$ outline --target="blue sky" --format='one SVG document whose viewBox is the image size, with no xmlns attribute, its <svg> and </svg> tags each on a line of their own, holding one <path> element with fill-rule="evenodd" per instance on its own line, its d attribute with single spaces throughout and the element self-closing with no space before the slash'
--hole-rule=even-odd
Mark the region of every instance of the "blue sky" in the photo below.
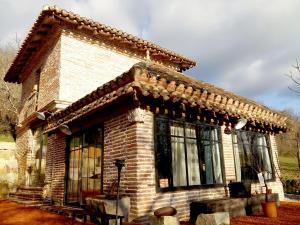
<svg viewBox="0 0 300 225">
<path fill-rule="evenodd" d="M 204 81 L 212 83 L 223 88 L 252 99 L 278 110 L 289 109 L 300 113 L 300 96 L 292 92 L 287 88 L 293 84 L 285 74 L 290 72 L 296 73 L 291 66 L 296 63 L 296 58 L 300 58 L 300 44 L 299 39 L 300 33 L 299 16 L 300 0 L 275 0 L 271 1 L 255 0 L 204 0 L 154 0 L 150 1 L 142 0 L 111 0 L 107 1 L 95 0 L 54 0 L 50 1 L 34 0 L 0 0 L 0 45 L 4 45 L 14 39 L 16 33 L 23 39 L 41 10 L 43 5 L 56 5 L 97 21 L 123 30 L 141 37 L 194 59 L 198 65 L 186 73 Z"/>
</svg>

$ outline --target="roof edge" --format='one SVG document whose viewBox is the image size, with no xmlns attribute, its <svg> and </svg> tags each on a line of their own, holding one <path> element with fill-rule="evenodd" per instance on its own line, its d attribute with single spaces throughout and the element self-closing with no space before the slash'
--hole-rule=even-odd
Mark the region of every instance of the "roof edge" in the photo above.
<svg viewBox="0 0 300 225">
<path fill-rule="evenodd" d="M 77 29 L 85 29 L 90 31 L 96 38 L 100 36 L 115 41 L 120 44 L 130 46 L 127 48 L 138 49 L 146 52 L 155 60 L 165 60 L 180 66 L 180 70 L 186 70 L 195 66 L 196 62 L 184 56 L 167 49 L 160 47 L 160 46 L 133 35 L 129 34 L 125 32 L 97 22 L 74 13 L 55 6 L 44 6 L 20 48 L 15 58 L 5 76 L 4 80 L 8 82 L 15 82 L 19 83 L 18 77 L 19 77 L 31 56 L 39 49 L 45 36 L 48 36 L 54 25 L 64 27 L 60 24 L 67 23 L 76 26 Z"/>
</svg>

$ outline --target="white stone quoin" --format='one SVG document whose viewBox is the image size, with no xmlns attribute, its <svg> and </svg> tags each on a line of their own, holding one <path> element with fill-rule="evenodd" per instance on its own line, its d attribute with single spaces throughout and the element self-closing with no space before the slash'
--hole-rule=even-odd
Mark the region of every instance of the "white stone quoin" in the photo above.
<svg viewBox="0 0 300 225">
<path fill-rule="evenodd" d="M 175 216 L 165 216 L 159 217 L 159 218 L 153 215 L 149 215 L 150 225 L 179 225 L 179 221 L 177 217 Z"/>
<path fill-rule="evenodd" d="M 199 214 L 196 221 L 196 225 L 228 225 L 230 224 L 230 220 L 229 213 L 227 212 L 215 212 L 217 213 L 207 214 Z"/>
</svg>

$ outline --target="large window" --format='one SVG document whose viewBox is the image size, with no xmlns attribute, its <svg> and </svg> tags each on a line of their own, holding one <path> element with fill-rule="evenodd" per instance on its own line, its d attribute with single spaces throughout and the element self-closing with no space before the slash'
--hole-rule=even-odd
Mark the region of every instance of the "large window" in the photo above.
<svg viewBox="0 0 300 225">
<path fill-rule="evenodd" d="M 103 135 L 101 127 L 94 127 L 89 129 L 84 132 L 76 134 L 71 137 L 69 148 L 68 166 L 67 197 L 67 203 L 76 204 L 80 204 L 85 203 L 85 198 L 91 196 L 99 195 L 101 191 L 101 165 L 103 142 L 102 135 Z"/>
<path fill-rule="evenodd" d="M 189 187 L 202 185 L 221 184 L 223 183 L 223 165 L 221 145 L 220 127 L 207 124 L 191 123 L 179 120 L 171 120 L 166 117 L 158 116 L 156 118 L 156 160 L 157 178 L 158 188 L 167 190 L 185 187 Z"/>
<path fill-rule="evenodd" d="M 250 180 L 258 180 L 257 174 L 261 172 L 265 173 L 265 178 L 268 180 L 273 178 L 273 171 L 271 154 L 270 150 L 269 141 L 266 135 L 258 133 L 240 130 L 233 133 L 233 143 L 235 164 L 236 176 L 237 181 Z"/>
</svg>

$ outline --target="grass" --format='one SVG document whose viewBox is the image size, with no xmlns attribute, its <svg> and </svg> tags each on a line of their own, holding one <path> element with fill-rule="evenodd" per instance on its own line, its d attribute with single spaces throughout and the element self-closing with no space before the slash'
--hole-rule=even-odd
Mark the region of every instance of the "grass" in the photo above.
<svg viewBox="0 0 300 225">
<path fill-rule="evenodd" d="M 14 142 L 14 141 L 13 137 L 9 135 L 5 135 L 1 134 L 0 137 L 0 142 Z"/>
<path fill-rule="evenodd" d="M 296 157 L 286 156 L 281 156 L 279 157 L 281 173 L 283 178 L 286 180 L 296 179 L 300 180 L 300 169 L 298 166 L 298 162 Z"/>
</svg>

